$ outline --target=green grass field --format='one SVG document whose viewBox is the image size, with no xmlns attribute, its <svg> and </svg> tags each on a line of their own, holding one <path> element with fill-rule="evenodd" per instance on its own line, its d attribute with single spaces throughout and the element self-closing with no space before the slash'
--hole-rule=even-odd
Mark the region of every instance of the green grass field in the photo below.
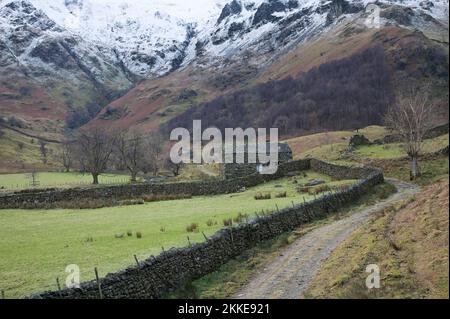
<svg viewBox="0 0 450 319">
<path fill-rule="evenodd" d="M 400 143 L 391 143 L 393 144 L 377 145 L 365 146 L 359 147 L 355 153 L 358 157 L 362 158 L 383 159 L 396 159 L 401 158 L 406 156 L 406 154 L 403 145 Z M 449 138 L 449 134 L 447 134 L 433 139 L 425 140 L 422 150 L 424 154 L 431 153 L 438 151 L 448 145 Z"/>
<path fill-rule="evenodd" d="M 293 178 L 286 178 L 249 189 L 243 193 L 204 197 L 197 197 L 192 199 L 150 203 L 143 205 L 87 210 L 0 210 L 0 289 L 4 290 L 7 298 L 25 296 L 37 291 L 52 289 L 56 289 L 56 276 L 64 284 L 66 275 L 64 271 L 68 264 L 78 264 L 82 274 L 81 281 L 94 279 L 93 267 L 98 267 L 101 276 L 105 276 L 108 272 L 116 271 L 134 263 L 134 254 L 143 259 L 160 253 L 162 248 L 182 247 L 187 245 L 187 236 L 190 236 L 191 242 L 199 242 L 203 240 L 202 231 L 210 236 L 222 227 L 224 218 L 236 217 L 239 213 L 251 213 L 263 210 L 275 210 L 276 205 L 283 208 L 303 201 L 303 196 L 307 200 L 311 200 L 311 196 L 297 193 Z M 300 184 L 312 178 L 322 178 L 331 186 L 335 185 L 350 184 L 356 181 L 333 181 L 328 177 L 309 171 L 307 177 L 295 177 Z M 253 195 L 260 193 L 272 193 L 272 200 L 255 200 Z M 198 223 L 200 233 L 188 233 L 185 227 L 192 223 Z M 277 193 L 287 191 L 288 198 L 274 198 Z M 138 240 L 135 235 L 137 231 L 142 232 L 143 238 Z M 126 234 L 122 240 L 114 237 L 119 234 Z M 215 223 L 211 226 L 207 226 L 208 219 Z M 133 232 L 132 238 L 126 235 L 129 230 Z M 93 242 L 87 241 L 92 236 Z"/>
<path fill-rule="evenodd" d="M 359 147 L 353 154 L 351 160 L 355 161 L 367 159 L 386 159 L 384 160 L 397 159 L 408 157 L 401 143 L 393 143 L 391 144 L 363 146 Z M 301 158 L 306 157 L 313 157 L 331 161 L 339 161 L 341 158 L 341 154 L 348 146 L 348 141 L 335 143 L 334 144 L 322 145 L 296 155 L 296 156 Z M 422 152 L 424 154 L 432 153 L 442 149 L 449 144 L 449 134 L 447 134 L 436 138 L 425 140 Z"/>
<path fill-rule="evenodd" d="M 339 146 L 344 146 L 342 149 L 347 145 L 353 135 L 358 134 L 362 134 L 372 141 L 383 137 L 387 134 L 387 130 L 383 127 L 379 126 L 370 126 L 363 129 L 352 131 L 333 131 L 298 137 L 290 139 L 286 141 L 290 146 L 293 152 L 295 159 L 301 158 L 310 153 L 321 149 L 322 147 L 335 153 L 335 150 L 340 150 Z M 334 146 L 338 144 L 338 148 Z"/>
<path fill-rule="evenodd" d="M 92 184 L 92 176 L 89 174 L 85 174 L 73 172 L 66 173 L 64 172 L 43 172 L 37 174 L 36 180 L 39 182 L 39 188 L 52 187 L 71 187 L 81 185 L 88 185 Z M 0 174 L 0 188 L 4 188 L 6 190 L 13 190 L 30 188 L 31 179 L 30 174 L 20 173 L 22 174 Z M 121 184 L 130 182 L 130 177 L 126 175 L 104 174 L 99 177 L 100 184 Z"/>
</svg>

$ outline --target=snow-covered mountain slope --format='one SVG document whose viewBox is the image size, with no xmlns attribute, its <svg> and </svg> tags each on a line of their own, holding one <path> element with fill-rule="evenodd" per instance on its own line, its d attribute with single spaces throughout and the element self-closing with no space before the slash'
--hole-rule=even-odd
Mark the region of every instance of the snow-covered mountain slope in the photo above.
<svg viewBox="0 0 450 319">
<path fill-rule="evenodd" d="M 41 9 L 54 21 L 59 25 L 80 36 L 88 42 L 97 43 L 116 50 L 127 68 L 135 74 L 144 77 L 150 77 L 163 74 L 177 67 L 181 60 L 185 49 L 195 34 L 195 30 L 205 24 L 211 16 L 218 15 L 226 0 L 202 0 L 198 1 L 162 0 L 145 0 L 135 1 L 113 0 L 30 0 L 34 6 Z"/>
<path fill-rule="evenodd" d="M 89 45 L 96 45 L 109 49 L 114 58 L 118 58 L 131 73 L 144 78 L 152 78 L 174 70 L 183 65 L 187 65 L 200 56 L 213 60 L 217 57 L 232 57 L 246 50 L 276 50 L 300 41 L 319 33 L 341 16 L 351 15 L 364 10 L 373 0 L 199 0 L 192 1 L 178 0 L 28 0 L 35 7 L 43 11 L 55 25 L 83 39 Z M 430 16 L 437 19 L 445 19 L 448 11 L 448 0 L 423 1 L 419 0 L 383 0 L 380 4 L 396 4 Z M 21 2 L 21 0 L 2 0 L 2 6 L 9 2 Z"/>
<path fill-rule="evenodd" d="M 91 44 L 78 35 L 68 31 L 53 21 L 41 10 L 35 8 L 28 0 L 2 1 L 0 5 L 0 88 L 7 87 L 8 95 L 1 97 L 2 113 L 6 113 L 7 105 L 15 104 L 16 100 L 27 96 L 16 92 L 25 89 L 18 84 L 17 78 L 26 79 L 26 88 L 38 87 L 46 92 L 61 104 L 66 104 L 66 112 L 80 108 L 86 108 L 94 103 L 100 107 L 126 91 L 132 86 L 134 79 L 111 48 L 97 44 Z M 12 95 L 18 97 L 12 101 L 7 97 Z M 26 114 L 26 109 L 22 111 Z"/>
<path fill-rule="evenodd" d="M 267 66 L 290 50 L 313 38 L 318 38 L 344 21 L 371 17 L 382 25 L 398 25 L 412 29 L 427 30 L 448 29 L 448 0 L 388 0 L 376 1 L 381 8 L 379 20 L 373 17 L 374 13 L 365 13 L 371 0 L 128 0 L 0 0 L 0 88 L 7 86 L 17 78 L 26 78 L 27 86 L 38 86 L 59 103 L 66 105 L 66 112 L 85 108 L 96 109 L 106 104 L 131 88 L 140 80 L 157 78 L 181 68 L 202 69 L 212 74 L 223 69 L 229 70 L 250 79 L 256 71 Z M 19 87 L 7 89 L 8 95 L 0 95 L 1 113 L 5 113 L 5 105 L 13 105 L 8 112 L 12 113 L 17 111 L 17 97 L 22 98 Z M 216 85 L 219 90 L 234 78 L 230 77 Z M 147 105 L 144 98 L 140 103 Z M 17 96 L 12 102 L 10 96 Z"/>
<path fill-rule="evenodd" d="M 356 55 L 369 48 L 381 47 L 385 50 L 395 81 L 395 89 L 408 82 L 408 76 L 431 79 L 433 83 L 445 87 L 448 44 L 448 23 L 438 21 L 438 14 L 445 9 L 430 11 L 423 9 L 387 4 L 379 4 L 379 12 L 367 10 L 363 1 L 303 1 L 302 6 L 310 3 L 313 7 L 296 7 L 293 3 L 277 7 L 278 1 L 263 1 L 258 8 L 242 7 L 242 2 L 234 1 L 225 7 L 212 26 L 197 34 L 188 49 L 184 68 L 161 77 L 143 82 L 124 96 L 107 106 L 92 124 L 113 127 L 128 127 L 135 124 L 151 131 L 177 117 L 188 109 L 241 90 L 252 90 L 255 84 L 280 80 L 290 76 L 294 78 L 324 64 Z M 228 31 L 236 21 L 242 21 L 243 27 L 230 36 Z M 253 113 L 254 118 L 260 118 L 264 115 L 263 111 Z M 433 38 L 420 32 L 434 30 Z M 277 16 L 270 13 L 275 10 L 285 14 Z M 262 4 L 270 4 L 272 9 L 259 9 L 268 7 Z"/>
<path fill-rule="evenodd" d="M 243 52 L 251 52 L 250 55 L 266 54 L 272 52 L 274 56 L 306 40 L 321 34 L 343 19 L 351 19 L 361 13 L 369 12 L 369 4 L 373 5 L 374 1 L 368 0 L 334 0 L 330 1 L 312 0 L 284 0 L 244 1 L 234 0 L 225 6 L 218 20 L 214 23 L 202 29 L 187 50 L 189 58 L 185 60 L 185 65 L 199 57 L 203 56 L 210 60 L 220 57 L 240 59 Z M 377 2 L 379 9 L 371 15 L 380 14 L 380 18 L 374 17 L 375 22 L 382 26 L 392 24 L 396 24 L 421 30 L 427 27 L 435 28 L 437 25 L 448 26 L 448 0 L 427 1 L 409 0 L 386 0 Z"/>
</svg>

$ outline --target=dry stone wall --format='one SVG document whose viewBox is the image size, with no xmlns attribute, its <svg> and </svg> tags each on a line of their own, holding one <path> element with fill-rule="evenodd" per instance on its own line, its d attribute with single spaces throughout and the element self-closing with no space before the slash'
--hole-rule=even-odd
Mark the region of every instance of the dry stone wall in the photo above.
<svg viewBox="0 0 450 319">
<path fill-rule="evenodd" d="M 290 170 L 296 170 L 300 167 L 305 168 L 311 168 L 338 178 L 356 178 L 361 180 L 348 189 L 326 195 L 311 202 L 301 203 L 266 216 L 257 216 L 253 219 L 234 227 L 221 230 L 206 241 L 189 247 L 167 251 L 156 257 L 152 256 L 138 265 L 133 266 L 119 272 L 111 274 L 100 280 L 100 285 L 103 297 L 110 299 L 149 299 L 162 298 L 188 281 L 196 279 L 216 270 L 225 263 L 250 248 L 261 242 L 275 237 L 285 232 L 290 231 L 304 224 L 332 213 L 358 199 L 374 186 L 383 182 L 384 178 L 381 172 L 368 168 L 348 168 L 314 160 L 308 160 L 306 166 L 304 161 L 293 162 L 278 174 L 284 174 Z M 80 289 L 65 289 L 61 291 L 46 292 L 33 295 L 32 298 L 43 299 L 98 299 L 100 295 L 97 281 L 82 283 Z M 262 182 L 264 177 L 260 178 L 252 183 Z"/>
<path fill-rule="evenodd" d="M 102 198 L 113 199 L 125 199 L 145 195 L 166 195 L 189 194 L 193 196 L 198 196 L 224 194 L 237 192 L 244 187 L 250 187 L 285 176 L 288 172 L 306 170 L 310 168 L 310 160 L 300 160 L 281 164 L 277 173 L 273 175 L 265 175 L 255 174 L 236 179 L 228 180 L 224 180 L 218 179 L 213 181 L 199 182 L 159 183 L 154 183 L 127 185 L 104 186 L 66 189 L 58 189 L 40 190 L 32 192 L 19 192 L 0 196 L 0 209 L 17 209 L 45 203 L 48 206 L 54 203 L 72 201 L 76 201 L 81 198 L 86 199 L 98 199 Z"/>
</svg>

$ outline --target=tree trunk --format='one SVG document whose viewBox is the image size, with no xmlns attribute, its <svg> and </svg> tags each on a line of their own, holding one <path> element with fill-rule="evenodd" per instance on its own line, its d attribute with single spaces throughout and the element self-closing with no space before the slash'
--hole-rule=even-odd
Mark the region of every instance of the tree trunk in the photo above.
<svg viewBox="0 0 450 319">
<path fill-rule="evenodd" d="M 137 173 L 135 172 L 131 172 L 131 181 L 132 183 L 136 183 L 137 181 Z"/>
<path fill-rule="evenodd" d="M 415 180 L 417 178 L 418 174 L 418 160 L 417 156 L 412 156 L 411 159 L 411 167 L 410 178 L 411 180 Z"/>
<path fill-rule="evenodd" d="M 100 184 L 99 183 L 99 179 L 98 181 L 99 174 L 92 173 L 93 180 L 93 184 L 96 185 Z"/>
</svg>

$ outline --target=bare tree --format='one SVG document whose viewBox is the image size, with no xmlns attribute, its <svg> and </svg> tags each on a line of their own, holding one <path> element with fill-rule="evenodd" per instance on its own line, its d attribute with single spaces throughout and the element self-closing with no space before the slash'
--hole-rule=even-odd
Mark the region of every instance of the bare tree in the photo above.
<svg viewBox="0 0 450 319">
<path fill-rule="evenodd" d="M 73 147 L 70 142 L 64 141 L 62 145 L 62 149 L 61 149 L 59 158 L 62 164 L 66 171 L 66 172 L 70 172 L 70 170 L 73 166 L 73 158 L 74 154 Z"/>
<path fill-rule="evenodd" d="M 167 157 L 165 161 L 165 168 L 171 172 L 172 172 L 174 176 L 179 176 L 180 174 L 181 169 L 183 168 L 185 164 L 183 163 L 179 163 L 177 164 L 172 161 L 170 157 Z"/>
<path fill-rule="evenodd" d="M 161 164 L 163 157 L 163 139 L 161 135 L 157 133 L 154 133 L 148 138 L 149 155 L 151 159 L 150 165 L 148 167 L 149 169 L 153 174 L 155 176 L 158 174 Z"/>
<path fill-rule="evenodd" d="M 89 172 L 93 178 L 93 184 L 98 184 L 98 178 L 106 169 L 112 153 L 115 140 L 115 137 L 114 137 L 103 129 L 97 128 L 90 128 L 88 129 L 84 129 L 79 131 L 75 145 L 76 155 L 81 167 L 85 172 Z"/>
<path fill-rule="evenodd" d="M 141 132 L 137 130 L 124 130 L 119 133 L 115 142 L 115 152 L 120 164 L 130 172 L 132 182 L 136 182 L 138 173 L 147 169 L 152 160 L 150 150 L 148 143 L 148 138 Z"/>
<path fill-rule="evenodd" d="M 422 150 L 424 138 L 426 134 L 432 127 L 432 116 L 435 109 L 435 105 L 429 96 L 427 87 L 421 90 L 415 87 L 407 90 L 405 94 L 401 95 L 393 106 L 390 107 L 385 117 L 386 126 L 398 135 L 402 140 L 411 162 L 410 176 L 413 181 L 420 173 L 418 159 Z"/>
<path fill-rule="evenodd" d="M 42 162 L 45 164 L 47 163 L 47 145 L 45 141 L 41 140 L 39 140 L 39 147 L 41 155 Z"/>
</svg>

